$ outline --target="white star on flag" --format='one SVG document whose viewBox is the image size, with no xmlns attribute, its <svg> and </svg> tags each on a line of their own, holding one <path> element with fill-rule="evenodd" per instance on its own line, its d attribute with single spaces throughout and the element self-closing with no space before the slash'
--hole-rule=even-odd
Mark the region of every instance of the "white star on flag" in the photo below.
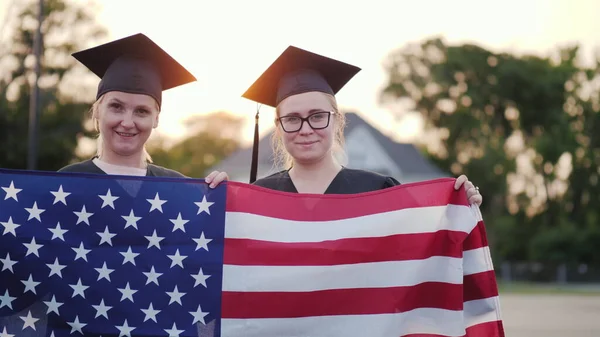
<svg viewBox="0 0 600 337">
<path fill-rule="evenodd" d="M 133 297 L 132 297 L 137 291 L 138 290 L 131 289 L 129 283 L 128 281 L 125 288 L 118 288 L 118 289 L 122 294 L 121 301 L 128 299 L 132 302 L 134 302 Z"/>
<path fill-rule="evenodd" d="M 150 248 L 152 246 L 156 246 L 160 251 L 160 241 L 161 241 L 165 238 L 163 237 L 157 237 L 156 228 L 153 232 L 152 236 L 145 236 L 145 238 L 149 241 L 147 249 L 148 248 Z"/>
<path fill-rule="evenodd" d="M 125 228 L 131 226 L 137 229 L 138 229 L 137 225 L 137 221 L 138 221 L 142 218 L 140 217 L 136 217 L 133 211 L 134 210 L 131 210 L 129 215 L 127 216 L 122 216 L 122 218 L 126 220 Z"/>
<path fill-rule="evenodd" d="M 9 308 L 9 309 L 13 309 L 12 307 L 12 303 L 16 298 L 17 297 L 13 297 L 9 294 L 8 290 L 6 290 L 4 295 L 0 295 L 0 308 L 4 307 L 5 306 Z"/>
<path fill-rule="evenodd" d="M 39 249 L 44 246 L 36 243 L 35 237 L 33 237 L 30 243 L 25 243 L 23 244 L 27 249 L 25 256 L 27 256 L 31 254 L 33 254 L 39 257 Z"/>
<path fill-rule="evenodd" d="M 133 253 L 131 249 L 131 246 L 129 246 L 127 252 L 120 252 L 120 254 L 122 254 L 124 258 L 122 263 L 123 265 L 128 262 L 129 262 L 135 266 L 135 257 L 136 257 L 140 254 L 138 253 Z"/>
<path fill-rule="evenodd" d="M 67 322 L 71 327 L 71 334 L 76 331 L 77 331 L 82 334 L 83 334 L 82 328 L 86 326 L 88 324 L 79 322 L 79 320 L 78 316 L 76 316 L 74 321 L 72 322 Z"/>
<path fill-rule="evenodd" d="M 28 280 L 21 280 L 21 281 L 25 286 L 24 293 L 30 291 L 35 294 L 36 294 L 36 292 L 35 287 L 41 283 L 42 282 L 37 282 L 32 279 L 32 275 L 30 273 Z"/>
<path fill-rule="evenodd" d="M 1 258 L 0 257 L 0 261 L 3 265 L 3 267 L 1 271 L 8 270 L 14 273 L 13 269 L 12 267 L 18 262 L 10 259 L 10 253 L 7 253 L 6 258 L 3 259 Z"/>
<path fill-rule="evenodd" d="M 105 195 L 99 195 L 99 196 L 103 201 L 101 208 L 103 208 L 107 206 L 109 206 L 115 210 L 114 201 L 120 198 L 116 196 L 112 196 L 111 191 L 109 188 L 107 192 Z"/>
<path fill-rule="evenodd" d="M 9 216 L 8 222 L 0 222 L 4 227 L 4 230 L 3 235 L 10 233 L 14 235 L 16 238 L 16 228 L 17 228 L 22 225 L 18 224 L 15 224 L 13 221 L 11 216 Z"/>
<path fill-rule="evenodd" d="M 74 260 L 81 258 L 86 261 L 88 261 L 87 258 L 87 254 L 92 250 L 88 249 L 85 249 L 83 243 L 84 242 L 81 242 L 79 247 L 77 248 L 72 248 L 72 250 L 76 252 L 76 256 L 75 256 Z"/>
<path fill-rule="evenodd" d="M 59 202 L 62 202 L 65 206 L 67 205 L 66 198 L 68 196 L 72 193 L 68 192 L 64 192 L 61 184 L 58 190 L 59 191 L 53 191 L 49 192 L 52 193 L 55 197 L 54 202 L 53 200 L 53 205 Z"/>
<path fill-rule="evenodd" d="M 135 327 L 129 327 L 127 321 L 127 319 L 125 319 L 124 324 L 120 326 L 115 326 L 118 328 L 120 332 L 119 337 L 131 337 L 131 331 L 135 329 Z"/>
<path fill-rule="evenodd" d="M 152 319 L 155 322 L 157 322 L 156 317 L 157 314 L 160 313 L 160 310 L 155 310 L 152 303 L 151 302 L 148 308 L 149 309 L 141 309 L 141 310 L 145 315 L 144 322 L 148 320 L 148 319 Z"/>
<path fill-rule="evenodd" d="M 200 305 L 198 305 L 198 307 L 197 311 L 193 312 L 190 312 L 190 313 L 194 318 L 192 324 L 199 322 L 205 325 L 206 324 L 204 318 L 204 317 L 210 313 L 206 312 L 203 312 Z"/>
<path fill-rule="evenodd" d="M 154 284 L 159 285 L 158 281 L 158 277 L 159 277 L 163 274 L 155 272 L 155 269 L 153 265 L 150 272 L 144 272 L 144 274 L 147 278 L 146 285 L 150 283 L 151 282 L 156 283 Z"/>
<path fill-rule="evenodd" d="M 55 274 L 62 278 L 62 275 L 61 270 L 65 268 L 67 266 L 65 265 L 60 265 L 58 259 L 59 258 L 56 258 L 54 263 L 52 264 L 46 264 L 51 270 L 49 274 L 49 277 Z"/>
<path fill-rule="evenodd" d="M 89 288 L 89 286 L 86 286 L 82 284 L 81 279 L 80 277 L 77 283 L 78 284 L 73 285 L 69 284 L 69 285 L 73 290 L 72 298 L 73 298 L 78 295 L 85 299 L 85 295 L 84 293 L 87 288 Z"/>
<path fill-rule="evenodd" d="M 200 238 L 196 239 L 193 239 L 197 244 L 195 251 L 199 250 L 201 248 L 206 250 L 207 252 L 208 250 L 208 243 L 209 243 L 213 240 L 205 238 L 204 233 L 205 232 L 202 232 Z"/>
<path fill-rule="evenodd" d="M 174 226 L 172 231 L 174 232 L 178 229 L 184 232 L 185 232 L 184 224 L 185 225 L 190 220 L 186 220 L 182 219 L 181 214 L 182 213 L 179 213 L 177 219 L 170 219 Z"/>
<path fill-rule="evenodd" d="M 102 299 L 99 305 L 92 305 L 97 312 L 95 316 L 95 318 L 100 317 L 98 316 L 103 316 L 108 319 L 108 314 L 107 312 L 113 307 L 109 306 L 106 306 L 104 303 L 104 299 Z"/>
<path fill-rule="evenodd" d="M 6 200 L 10 198 L 15 199 L 13 200 L 18 201 L 18 199 L 17 194 L 23 190 L 15 188 L 14 183 L 12 180 L 9 187 L 2 187 L 2 188 L 6 193 L 4 200 Z"/>
<path fill-rule="evenodd" d="M 39 209 L 36 202 L 35 201 L 32 207 L 33 208 L 25 208 L 26 211 L 30 213 L 29 214 L 28 221 L 34 218 L 41 222 L 41 213 L 45 212 L 45 210 L 43 209 Z"/>
<path fill-rule="evenodd" d="M 211 276 L 209 275 L 205 275 L 203 272 L 202 268 L 201 267 L 197 275 L 192 275 L 192 276 L 196 281 L 194 285 L 194 287 L 199 286 L 197 285 L 202 284 L 206 289 L 207 287 L 206 280 Z"/>
<path fill-rule="evenodd" d="M 111 273 L 115 270 L 107 268 L 106 262 L 104 262 L 102 268 L 95 268 L 95 269 L 99 274 L 97 281 L 98 281 L 103 278 L 104 278 L 110 282 L 111 282 L 110 277 L 110 273 Z"/>
<path fill-rule="evenodd" d="M 161 200 L 158 193 L 157 192 L 154 199 L 146 199 L 151 205 L 151 207 L 149 211 L 149 213 L 153 211 L 153 210 L 157 210 L 163 214 L 162 205 L 168 201 L 164 200 Z"/>
<path fill-rule="evenodd" d="M 187 256 L 179 254 L 179 249 L 177 249 L 175 255 L 167 255 L 172 261 L 170 268 L 171 266 L 171 268 L 176 265 L 179 265 L 182 269 L 183 267 L 183 260 L 188 257 Z"/>
<path fill-rule="evenodd" d="M 35 323 L 40 319 L 32 317 L 31 311 L 28 311 L 28 315 L 26 317 L 22 316 L 19 317 L 24 321 L 23 330 L 28 327 L 33 328 L 31 329 L 36 330 Z"/>
<path fill-rule="evenodd" d="M 51 313 L 49 312 L 55 312 L 58 316 L 59 314 L 59 309 L 57 309 L 65 303 L 58 302 L 56 301 L 55 296 L 54 294 L 51 301 L 44 301 L 44 302 L 48 307 L 47 314 Z"/>
<path fill-rule="evenodd" d="M 113 233 L 109 233 L 108 226 L 106 226 L 104 232 L 96 232 L 97 235 L 99 235 L 101 239 L 100 240 L 99 245 L 101 245 L 104 243 L 108 243 L 111 247 L 112 245 L 112 241 L 111 239 L 117 235 Z"/>
<path fill-rule="evenodd" d="M 171 329 L 164 329 L 165 333 L 166 331 L 168 335 L 168 337 L 180 337 L 180 334 L 186 330 L 178 330 L 175 322 L 173 325 Z"/>
<path fill-rule="evenodd" d="M 213 205 L 215 203 L 213 202 L 208 202 L 205 195 L 203 198 L 201 202 L 195 202 L 196 206 L 198 206 L 198 210 L 197 215 L 202 214 L 200 213 L 205 212 L 210 215 L 210 212 L 209 207 Z"/>
<path fill-rule="evenodd" d="M 14 334 L 8 334 L 6 328 L 7 327 L 4 327 L 2 332 L 0 332 L 0 337 L 14 337 Z"/>
<path fill-rule="evenodd" d="M 89 221 L 89 217 L 93 215 L 95 213 L 88 213 L 86 210 L 85 204 L 82 208 L 82 209 L 80 212 L 74 211 L 74 215 L 75 213 L 78 217 L 76 224 L 81 224 L 79 223 L 84 222 L 88 225 L 90 225 Z"/>
<path fill-rule="evenodd" d="M 56 227 L 52 228 L 49 228 L 47 229 L 53 233 L 51 240 L 53 240 L 57 238 L 62 239 L 60 240 L 65 241 L 64 236 L 64 234 L 69 230 L 63 230 L 60 225 L 60 221 L 59 223 L 58 221 Z"/>
<path fill-rule="evenodd" d="M 175 285 L 173 292 L 167 292 L 170 298 L 169 305 L 175 302 L 179 303 L 182 306 L 181 297 L 185 295 L 185 293 L 182 293 L 178 291 L 178 287 L 176 286 Z"/>
</svg>

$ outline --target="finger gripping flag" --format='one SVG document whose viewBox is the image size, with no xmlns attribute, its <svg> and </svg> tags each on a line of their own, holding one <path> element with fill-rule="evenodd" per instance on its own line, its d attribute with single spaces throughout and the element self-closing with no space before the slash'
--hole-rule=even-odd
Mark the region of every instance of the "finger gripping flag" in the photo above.
<svg viewBox="0 0 600 337">
<path fill-rule="evenodd" d="M 454 179 L 441 179 L 352 196 L 286 194 L 232 181 L 210 190 L 202 180 L 188 179 L 109 176 L 0 170 L 0 336 L 313 336 L 430 336 L 504 337 L 497 288 L 483 221 L 477 208 L 468 206 L 464 191 L 454 191 Z"/>
</svg>

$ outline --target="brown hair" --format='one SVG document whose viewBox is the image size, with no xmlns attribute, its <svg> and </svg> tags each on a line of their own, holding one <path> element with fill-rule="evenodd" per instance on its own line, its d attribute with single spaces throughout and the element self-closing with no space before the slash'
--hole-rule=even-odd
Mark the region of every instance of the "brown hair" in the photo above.
<svg viewBox="0 0 600 337">
<path fill-rule="evenodd" d="M 105 96 L 105 94 L 93 103 L 90 112 L 94 126 L 96 132 L 98 132 L 97 137 L 97 150 L 96 155 L 100 158 L 103 152 L 103 138 L 100 132 L 99 124 L 99 120 L 95 116 L 99 116 L 99 107 Z M 152 159 L 150 155 L 147 151 L 145 146 L 145 144 L 143 148 L 142 165 L 149 163 L 153 163 Z"/>
<path fill-rule="evenodd" d="M 335 97 L 329 94 L 323 93 L 327 98 L 333 109 L 335 121 L 334 126 L 334 138 L 332 148 L 332 154 L 337 162 L 341 165 L 345 165 L 347 161 L 347 157 L 344 148 L 345 139 L 344 136 L 344 131 L 346 124 L 345 114 L 338 109 L 337 101 Z M 290 168 L 293 164 L 293 158 L 285 148 L 281 135 L 281 131 L 275 119 L 276 127 L 271 139 L 274 155 L 274 165 L 278 168 Z M 276 116 L 279 117 L 280 113 L 280 104 L 276 108 Z"/>
</svg>

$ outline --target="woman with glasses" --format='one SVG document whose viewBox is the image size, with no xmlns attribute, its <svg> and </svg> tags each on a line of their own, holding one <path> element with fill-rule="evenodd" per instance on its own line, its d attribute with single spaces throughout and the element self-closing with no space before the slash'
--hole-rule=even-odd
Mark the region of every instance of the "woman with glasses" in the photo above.
<svg viewBox="0 0 600 337">
<path fill-rule="evenodd" d="M 345 157 L 343 148 L 344 138 L 345 116 L 338 108 L 335 95 L 360 69 L 354 66 L 294 47 L 290 46 L 256 81 L 242 96 L 251 100 L 274 107 L 276 111 L 274 140 L 274 150 L 277 162 L 287 169 L 258 180 L 253 184 L 263 187 L 286 192 L 321 194 L 352 194 L 373 191 L 399 185 L 396 179 L 373 172 L 345 167 Z M 481 204 L 482 198 L 477 188 L 463 175 L 458 178 L 455 184 L 457 190 L 464 184 L 470 203 Z"/>
</svg>

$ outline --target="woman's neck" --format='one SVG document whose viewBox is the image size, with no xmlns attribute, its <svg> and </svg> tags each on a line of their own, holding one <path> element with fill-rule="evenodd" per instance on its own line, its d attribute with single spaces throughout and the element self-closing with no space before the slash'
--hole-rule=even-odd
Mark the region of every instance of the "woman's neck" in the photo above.
<svg viewBox="0 0 600 337">
<path fill-rule="evenodd" d="M 100 160 L 109 164 L 114 165 L 129 167 L 136 168 L 145 169 L 147 165 L 142 160 L 142 153 L 126 156 L 119 155 L 104 148 L 103 154 L 99 158 Z"/>
<path fill-rule="evenodd" d="M 306 163 L 294 162 L 293 166 L 289 171 L 290 177 L 299 193 L 317 193 L 321 194 L 325 192 L 327 188 L 342 168 L 342 166 L 335 161 L 332 156 L 327 156 L 320 161 L 313 163 Z"/>
</svg>

